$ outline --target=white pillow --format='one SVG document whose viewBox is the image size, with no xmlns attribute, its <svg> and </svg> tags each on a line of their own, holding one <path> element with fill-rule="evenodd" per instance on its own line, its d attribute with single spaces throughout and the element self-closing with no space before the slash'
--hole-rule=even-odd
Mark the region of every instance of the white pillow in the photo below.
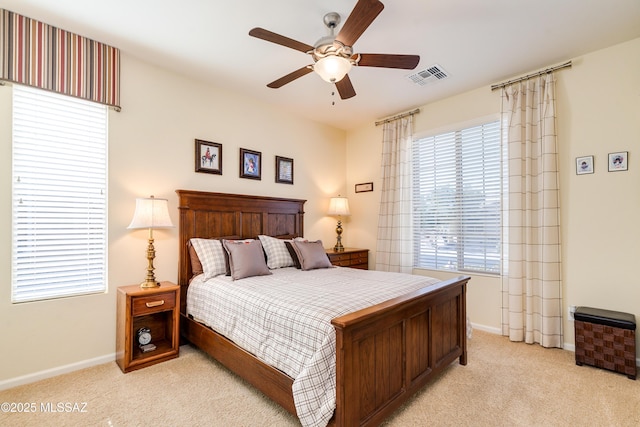
<svg viewBox="0 0 640 427">
<path fill-rule="evenodd" d="M 221 275 L 226 274 L 226 262 L 225 251 L 220 240 L 212 239 L 192 238 L 190 241 L 194 248 L 202 265 L 204 277 L 205 280 Z"/>
<path fill-rule="evenodd" d="M 257 236 L 260 240 L 267 257 L 267 266 L 271 269 L 295 266 L 294 262 L 286 246 L 286 240 L 276 238 L 264 235 Z"/>
</svg>

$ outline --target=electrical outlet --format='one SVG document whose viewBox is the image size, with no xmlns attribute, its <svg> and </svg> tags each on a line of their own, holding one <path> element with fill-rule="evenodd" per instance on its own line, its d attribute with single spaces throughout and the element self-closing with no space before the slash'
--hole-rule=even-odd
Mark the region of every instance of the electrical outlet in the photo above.
<svg viewBox="0 0 640 427">
<path fill-rule="evenodd" d="M 574 314 L 576 310 L 576 306 L 572 305 L 568 306 L 569 318 L 572 322 L 574 319 Z"/>
</svg>

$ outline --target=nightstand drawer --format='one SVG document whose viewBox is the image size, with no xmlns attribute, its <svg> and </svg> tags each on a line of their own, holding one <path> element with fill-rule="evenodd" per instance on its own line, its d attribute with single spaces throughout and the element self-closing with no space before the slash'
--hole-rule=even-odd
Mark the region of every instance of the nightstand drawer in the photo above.
<svg viewBox="0 0 640 427">
<path fill-rule="evenodd" d="M 326 252 L 332 264 L 336 266 L 364 269 L 368 269 L 368 249 L 345 248 L 343 252 L 336 252 L 329 248 Z"/>
<path fill-rule="evenodd" d="M 345 259 L 347 260 L 338 260 L 332 261 L 332 264 L 336 266 L 347 267 L 351 266 L 352 262 L 350 259 Z"/>
<path fill-rule="evenodd" d="M 356 263 L 368 262 L 368 253 L 366 252 L 360 252 L 352 254 L 351 259 L 353 261 Z"/>
<path fill-rule="evenodd" d="M 331 257 L 331 261 L 333 261 L 337 263 L 346 261 L 350 261 L 352 257 L 351 258 L 351 254 L 332 254 Z"/>
<path fill-rule="evenodd" d="M 136 316 L 154 313 L 168 310 L 172 310 L 175 306 L 175 300 L 176 292 L 167 292 L 165 293 L 158 293 L 150 296 L 142 297 L 134 297 L 132 301 L 132 315 Z"/>
</svg>

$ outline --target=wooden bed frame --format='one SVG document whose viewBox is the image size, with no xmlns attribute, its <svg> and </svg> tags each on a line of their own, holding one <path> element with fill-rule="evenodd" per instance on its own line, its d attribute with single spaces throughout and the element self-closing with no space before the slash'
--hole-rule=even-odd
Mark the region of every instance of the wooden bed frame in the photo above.
<svg viewBox="0 0 640 427">
<path fill-rule="evenodd" d="M 336 408 L 331 424 L 339 426 L 378 425 L 417 391 L 456 359 L 464 366 L 467 361 L 466 328 L 466 287 L 469 277 L 460 277 L 435 285 L 332 320 L 336 332 Z M 296 414 L 292 393 L 293 378 L 262 362 L 224 337 L 186 316 L 186 292 L 192 275 L 187 243 L 191 237 L 237 239 L 254 238 L 261 234 L 284 238 L 303 236 L 304 200 L 203 192 L 176 189 L 179 197 L 180 222 L 179 229 L 179 269 L 178 278 L 181 289 L 181 337 L 210 355 L 232 371 L 249 382 L 291 413 Z"/>
</svg>

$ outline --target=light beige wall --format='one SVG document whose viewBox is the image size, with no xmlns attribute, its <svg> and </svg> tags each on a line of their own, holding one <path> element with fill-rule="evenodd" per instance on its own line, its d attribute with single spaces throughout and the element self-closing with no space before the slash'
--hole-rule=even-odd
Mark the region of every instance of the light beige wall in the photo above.
<svg viewBox="0 0 640 427">
<path fill-rule="evenodd" d="M 306 120 L 293 118 L 267 105 L 166 72 L 123 54 L 122 61 L 122 112 L 109 111 L 109 212 L 108 293 L 33 303 L 10 304 L 11 272 L 11 86 L 0 87 L 0 264 L 0 327 L 2 337 L 2 362 L 0 366 L 0 387 L 24 380 L 23 376 L 46 375 L 46 370 L 59 370 L 112 359 L 115 349 L 115 291 L 117 287 L 142 281 L 146 273 L 146 232 L 127 230 L 135 205 L 135 198 L 153 196 L 168 198 L 173 224 L 178 222 L 176 189 L 183 189 L 265 195 L 306 199 L 305 236 L 331 241 L 334 237 L 334 219 L 325 216 L 329 197 L 345 190 L 345 132 Z M 177 280 L 177 229 L 155 231 L 156 277 L 161 280 Z M 196 138 L 221 143 L 223 147 L 223 176 L 194 172 L 194 142 Z M 239 147 L 262 151 L 263 167 L 261 181 L 238 178 Z M 294 158 L 295 185 L 275 184 L 275 155 Z"/>
<path fill-rule="evenodd" d="M 640 38 L 574 59 L 573 67 L 558 72 L 557 97 L 562 219 L 564 304 L 566 316 L 568 305 L 590 306 L 633 313 L 640 320 L 640 281 L 634 268 L 640 254 L 640 223 L 637 219 L 640 208 L 640 163 L 636 158 L 640 153 Z M 374 252 L 380 185 L 380 161 L 381 129 L 372 124 L 347 133 L 347 185 L 353 215 L 345 228 L 345 237 L 351 246 L 371 248 Z M 418 136 L 434 133 L 456 124 L 499 113 L 500 106 L 499 91 L 492 92 L 488 86 L 421 107 L 421 111 L 415 118 L 415 132 Z M 495 277 L 474 275 L 469 285 L 468 310 L 472 321 L 483 328 L 498 331 L 500 326 L 500 282 Z M 616 151 L 629 151 L 629 170 L 625 172 L 607 172 L 607 154 Z M 595 155 L 595 174 L 577 176 L 575 172 L 575 157 Z M 353 193 L 354 183 L 375 181 L 374 193 Z M 565 318 L 565 343 L 574 344 L 573 322 Z M 451 277 L 450 273 L 421 271 L 427 274 L 442 278 Z"/>
<path fill-rule="evenodd" d="M 562 85 L 558 84 L 561 111 L 557 114 L 567 118 L 565 123 L 558 121 L 561 160 L 567 171 L 561 175 L 564 277 L 566 304 L 591 306 L 633 313 L 640 322 L 640 281 L 636 269 L 640 256 L 640 148 L 640 39 L 636 39 L 577 59 L 573 68 L 567 74 Z M 629 151 L 629 170 L 624 172 L 607 172 L 608 152 Z M 576 176 L 575 171 L 575 157 L 595 155 L 595 174 Z M 565 342 L 574 342 L 573 324 L 565 322 L 567 328 Z"/>
</svg>

